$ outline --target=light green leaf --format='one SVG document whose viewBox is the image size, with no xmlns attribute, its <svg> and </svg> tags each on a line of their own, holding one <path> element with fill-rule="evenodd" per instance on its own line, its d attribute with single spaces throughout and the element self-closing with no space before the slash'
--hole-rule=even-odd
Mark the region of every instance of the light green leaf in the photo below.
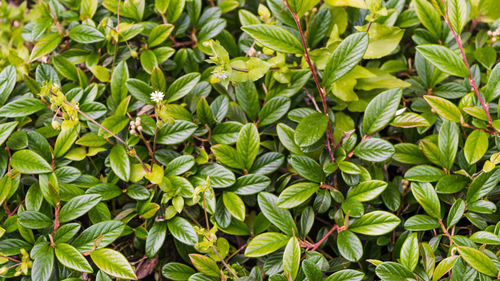
<svg viewBox="0 0 500 281">
<path fill-rule="evenodd" d="M 224 192 L 223 195 L 223 202 L 226 208 L 233 217 L 241 221 L 244 221 L 246 212 L 245 205 L 243 201 L 239 196 L 232 192 Z"/>
<path fill-rule="evenodd" d="M 498 273 L 498 270 L 493 262 L 487 255 L 480 251 L 476 249 L 469 247 L 462 246 L 458 246 L 457 249 L 463 259 L 472 267 L 478 271 L 484 274 L 489 276 L 496 277 Z"/>
<path fill-rule="evenodd" d="M 304 50 L 300 41 L 294 35 L 284 28 L 276 25 L 262 24 L 257 24 L 253 25 L 247 25 L 240 28 L 247 33 L 254 39 L 258 42 L 266 47 L 274 50 L 280 52 L 284 53 L 303 54 Z"/>
<path fill-rule="evenodd" d="M 469 77 L 469 72 L 462 58 L 456 53 L 452 51 L 446 47 L 439 45 L 427 44 L 429 45 L 420 45 L 416 47 L 417 51 L 427 60 L 437 68 L 442 71 L 448 74 L 456 76 L 465 78 Z"/>
<path fill-rule="evenodd" d="M 299 123 L 296 128 L 294 137 L 295 143 L 299 145 L 300 147 L 304 147 L 312 145 L 318 141 L 324 136 L 329 122 L 328 117 L 323 114 L 319 112 L 315 112 L 303 118 Z"/>
<path fill-rule="evenodd" d="M 306 182 L 301 182 L 290 186 L 281 192 L 276 203 L 279 208 L 288 209 L 293 208 L 301 204 L 312 196 L 319 188 L 319 184 Z"/>
<path fill-rule="evenodd" d="M 375 133 L 382 129 L 391 121 L 395 114 L 402 96 L 402 89 L 396 88 L 381 93 L 371 100 L 366 109 L 365 114 L 363 120 L 363 129 L 365 134 L 368 135 Z"/>
<path fill-rule="evenodd" d="M 433 186 L 429 183 L 412 182 L 411 187 L 412 193 L 416 199 L 426 212 L 428 214 L 433 217 L 438 219 L 441 218 L 441 207 L 439 199 L 435 190 Z"/>
<path fill-rule="evenodd" d="M 113 171 L 119 178 L 126 182 L 130 179 L 130 162 L 127 151 L 122 145 L 117 144 L 113 146 L 109 155 L 110 164 Z"/>
<path fill-rule="evenodd" d="M 52 172 L 51 166 L 41 156 L 34 152 L 30 150 L 21 150 L 14 153 L 11 158 L 11 164 L 13 168 L 25 174 L 39 174 Z"/>
<path fill-rule="evenodd" d="M 286 245 L 290 239 L 290 237 L 286 235 L 280 233 L 272 232 L 267 232 L 258 235 L 251 240 L 246 248 L 245 252 L 245 256 L 250 257 L 258 257 L 265 256 L 269 254 L 278 250 Z"/>
<path fill-rule="evenodd" d="M 80 272 L 93 273 L 93 269 L 88 262 L 80 252 L 72 246 L 66 243 L 57 243 L 55 249 L 55 254 L 60 263 L 69 268 Z"/>
<path fill-rule="evenodd" d="M 488 140 L 489 136 L 487 133 L 480 130 L 474 130 L 467 138 L 464 147 L 464 155 L 467 162 L 471 165 L 479 161 L 484 155 L 488 149 Z"/>
<path fill-rule="evenodd" d="M 393 214 L 383 211 L 374 211 L 364 215 L 360 218 L 355 221 L 349 226 L 349 230 L 353 232 L 368 235 L 376 236 L 385 234 L 391 231 L 399 225 L 401 221 L 398 217 Z"/>
<path fill-rule="evenodd" d="M 106 248 L 102 248 L 91 252 L 90 256 L 98 268 L 104 272 L 114 277 L 119 278 L 137 280 L 137 277 L 132 267 L 124 256 L 120 252 L 110 249 Z"/>
<path fill-rule="evenodd" d="M 343 40 L 331 55 L 326 65 L 323 76 L 323 85 L 326 87 L 330 87 L 336 81 L 352 70 L 361 60 L 365 53 L 368 46 L 368 34 L 364 31 L 359 33 L 355 33 L 350 35 Z"/>
<path fill-rule="evenodd" d="M 299 269 L 301 257 L 301 248 L 298 240 L 294 235 L 288 242 L 283 255 L 283 268 L 285 276 L 288 276 L 288 280 L 294 280 L 297 275 Z"/>
</svg>

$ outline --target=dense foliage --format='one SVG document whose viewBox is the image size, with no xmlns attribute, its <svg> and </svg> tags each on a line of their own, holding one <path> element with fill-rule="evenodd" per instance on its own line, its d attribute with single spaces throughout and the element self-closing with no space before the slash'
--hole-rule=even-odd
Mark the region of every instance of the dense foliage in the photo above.
<svg viewBox="0 0 500 281">
<path fill-rule="evenodd" d="M 0 15 L 0 280 L 65 281 L 153 280 L 196 281 L 231 280 L 388 281 L 426 280 L 485 281 L 500 278 L 500 167 L 500 113 L 497 106 L 500 96 L 500 67 L 496 60 L 500 47 L 500 6 L 497 0 L 40 0 L 33 4 L 1 1 Z"/>
</svg>

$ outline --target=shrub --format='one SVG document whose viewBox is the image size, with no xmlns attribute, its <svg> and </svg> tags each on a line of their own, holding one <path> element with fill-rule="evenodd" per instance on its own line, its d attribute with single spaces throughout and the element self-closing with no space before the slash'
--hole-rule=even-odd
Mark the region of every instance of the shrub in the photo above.
<svg viewBox="0 0 500 281">
<path fill-rule="evenodd" d="M 498 104 L 500 93 L 500 68 L 497 63 L 500 8 L 496 0 L 324 0 L 247 0 L 132 0 L 49 0 L 31 4 L 25 18 L 22 13 L 27 5 L 0 3 L 0 119 L 0 215 L 0 280 L 190 280 L 292 280 L 327 281 L 490 280 L 500 277 L 499 168 L 500 158 Z"/>
</svg>

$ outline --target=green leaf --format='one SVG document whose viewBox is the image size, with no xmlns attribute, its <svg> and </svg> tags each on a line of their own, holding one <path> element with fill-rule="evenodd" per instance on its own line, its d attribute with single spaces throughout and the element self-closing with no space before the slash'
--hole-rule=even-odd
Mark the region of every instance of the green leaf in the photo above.
<svg viewBox="0 0 500 281">
<path fill-rule="evenodd" d="M 194 246 L 198 241 L 198 236 L 195 231 L 192 225 L 185 219 L 177 216 L 167 222 L 170 233 L 174 236 L 174 238 L 183 243 L 187 245 Z"/>
<path fill-rule="evenodd" d="M 220 271 L 215 261 L 208 257 L 200 254 L 189 254 L 189 257 L 194 267 L 200 272 L 209 276 L 218 277 L 220 276 Z"/>
<path fill-rule="evenodd" d="M 489 194 L 495 187 L 500 179 L 500 169 L 497 168 L 489 172 L 484 172 L 478 175 L 472 182 L 469 187 L 467 191 L 466 197 L 466 201 L 469 203 L 476 201 Z"/>
<path fill-rule="evenodd" d="M 39 99 L 33 98 L 22 98 L 11 102 L 5 105 L 0 108 L 0 117 L 21 117 L 28 116 L 41 110 L 47 108 L 47 106 L 44 102 Z"/>
<path fill-rule="evenodd" d="M 422 127 L 426 127 L 431 125 L 428 120 L 421 116 L 421 115 L 411 112 L 406 112 L 399 115 L 395 116 L 390 125 L 396 127 L 407 128 Z"/>
<path fill-rule="evenodd" d="M 126 182 L 129 181 L 131 170 L 130 162 L 127 151 L 122 145 L 117 144 L 113 146 L 109 155 L 110 164 L 113 171 L 119 178 Z"/>
<path fill-rule="evenodd" d="M 337 246 L 341 255 L 347 260 L 352 262 L 356 262 L 360 260 L 363 255 L 363 247 L 361 241 L 354 233 L 349 230 L 344 230 L 339 233 L 337 237 Z"/>
<path fill-rule="evenodd" d="M 36 43 L 31 52 L 30 59 L 28 60 L 33 61 L 41 57 L 46 55 L 56 48 L 62 40 L 61 36 L 57 33 L 50 33 L 41 39 L 41 40 Z"/>
<path fill-rule="evenodd" d="M 306 277 L 309 281 L 319 281 L 323 280 L 323 278 L 321 270 L 318 265 L 317 265 L 313 262 L 309 260 L 305 259 L 302 263 L 302 269 Z"/>
<path fill-rule="evenodd" d="M 229 170 L 220 165 L 216 164 L 210 165 L 204 165 L 199 171 L 199 175 L 206 178 L 210 177 L 210 183 L 211 187 L 216 188 L 222 188 L 230 186 L 234 184 L 236 180 L 235 179 L 235 175 Z"/>
<path fill-rule="evenodd" d="M 277 96 L 279 97 L 274 97 L 267 101 L 262 108 L 258 113 L 259 120 L 259 127 L 273 124 L 282 118 L 288 111 L 291 105 L 290 98 L 282 96 Z"/>
<path fill-rule="evenodd" d="M 308 42 L 310 47 L 314 47 L 327 35 L 330 30 L 330 27 L 333 19 L 332 12 L 330 12 L 330 9 L 320 9 L 314 16 L 308 28 Z"/>
<path fill-rule="evenodd" d="M 412 182 L 411 187 L 412 193 L 416 199 L 426 212 L 428 214 L 433 217 L 438 219 L 441 218 L 441 207 L 439 199 L 435 190 L 433 186 L 429 183 Z"/>
<path fill-rule="evenodd" d="M 169 122 L 159 129 L 157 139 L 157 143 L 168 145 L 178 144 L 184 141 L 190 137 L 196 131 L 197 127 L 194 123 L 182 120 L 177 120 L 172 123 Z"/>
<path fill-rule="evenodd" d="M 100 31 L 93 27 L 89 25 L 83 24 L 79 24 L 72 28 L 69 33 L 69 37 L 73 40 L 79 43 L 88 44 L 95 43 L 103 41 L 105 37 Z"/>
<path fill-rule="evenodd" d="M 96 247 L 99 249 L 107 246 L 116 240 L 122 233 L 125 227 L 124 223 L 120 221 L 112 220 L 104 221 L 94 224 L 86 229 L 77 237 L 75 239 L 72 244 L 78 251 L 82 252 L 86 252 L 92 250 L 94 246 L 96 239 L 99 239 L 99 243 Z"/>
<path fill-rule="evenodd" d="M 52 172 L 51 166 L 41 156 L 34 152 L 30 150 L 21 150 L 16 152 L 12 155 L 11 162 L 12 168 L 17 170 L 24 174 L 37 174 L 48 173 Z"/>
<path fill-rule="evenodd" d="M 362 182 L 348 192 L 347 197 L 349 199 L 353 199 L 357 200 L 361 202 L 369 201 L 375 199 L 379 195 L 386 189 L 388 185 L 386 182 L 378 180 L 371 180 Z"/>
<path fill-rule="evenodd" d="M 500 245 L 500 236 L 497 235 L 493 233 L 485 231 L 476 231 L 470 238 L 473 242 L 481 244 L 498 245 Z"/>
<path fill-rule="evenodd" d="M 85 214 L 86 213 L 100 202 L 102 198 L 99 194 L 87 194 L 83 195 L 77 196 L 68 201 L 61 209 L 59 214 L 59 218 L 60 222 L 67 222 L 75 219 Z"/>
<path fill-rule="evenodd" d="M 123 99 L 122 95 L 127 93 L 127 88 L 134 98 L 144 103 L 152 105 L 154 103 L 151 99 L 151 93 L 154 91 L 152 87 L 140 80 L 132 78 L 124 81 L 119 80 L 123 77 L 118 77 L 119 74 L 117 74 L 117 87 L 123 87 L 120 85 L 125 85 L 125 88 L 116 88 L 117 94 L 117 98 Z M 123 74 L 128 78 L 128 72 Z M 112 79 L 112 86 L 113 84 L 113 77 Z M 115 74 L 117 71 L 115 69 Z M 120 84 L 123 82 L 124 84 Z"/>
<path fill-rule="evenodd" d="M 196 271 L 192 268 L 184 264 L 175 262 L 170 262 L 166 264 L 165 264 L 162 269 L 162 274 L 165 278 L 176 281 L 183 281 L 188 280 L 190 276 L 196 273 Z"/>
<path fill-rule="evenodd" d="M 238 135 L 236 143 L 236 147 L 239 155 L 240 155 L 245 167 L 247 170 L 251 168 L 256 157 L 258 153 L 260 145 L 260 137 L 257 128 L 254 124 L 249 123 L 242 127 Z"/>
<path fill-rule="evenodd" d="M 323 85 L 326 87 L 331 87 L 333 83 L 341 78 L 348 73 L 360 62 L 368 47 L 368 34 L 365 32 L 358 32 L 350 35 L 343 40 L 331 55 L 326 65 L 323 76 Z"/>
<path fill-rule="evenodd" d="M 393 214 L 383 211 L 374 211 L 364 215 L 360 218 L 355 221 L 349 226 L 349 230 L 353 232 L 368 235 L 376 236 L 385 234 L 391 231 L 399 225 L 401 221 L 398 217 Z"/>
<path fill-rule="evenodd" d="M 235 96 L 238 103 L 242 108 L 250 119 L 256 120 L 259 113 L 259 97 L 254 83 L 250 80 L 236 84 L 235 89 Z"/>
<path fill-rule="evenodd" d="M 147 73 L 151 74 L 152 70 L 156 67 L 158 66 L 158 62 L 154 53 L 152 50 L 146 50 L 142 52 L 140 56 L 140 61 L 143 68 Z"/>
<path fill-rule="evenodd" d="M 391 121 L 395 114 L 402 96 L 402 89 L 396 88 L 383 92 L 379 94 L 373 99 L 370 102 L 366 108 L 364 117 L 363 118 L 363 130 L 366 135 L 370 135 L 379 131 L 385 127 Z"/>
<path fill-rule="evenodd" d="M 454 163 L 458 148 L 459 134 L 459 130 L 457 125 L 453 122 L 445 120 L 441 125 L 439 132 L 438 143 L 441 154 L 441 161 L 446 169 L 450 170 Z"/>
<path fill-rule="evenodd" d="M 47 244 L 41 248 L 38 252 L 38 254 L 34 260 L 32 267 L 31 273 L 31 277 L 36 280 L 43 281 L 50 281 L 53 272 L 54 264 L 54 248 L 50 247 L 47 241 Z"/>
<path fill-rule="evenodd" d="M 90 256 L 98 268 L 104 272 L 114 277 L 119 278 L 137 280 L 137 277 L 132 267 L 127 260 L 121 253 L 111 249 L 106 248 L 102 248 L 91 252 Z"/>
<path fill-rule="evenodd" d="M 53 57 L 51 61 L 54 66 L 57 70 L 60 73 L 65 77 L 71 80 L 75 81 L 79 81 L 78 73 L 77 69 L 73 63 L 66 58 L 61 55 L 58 55 Z"/>
<path fill-rule="evenodd" d="M 364 273 L 361 272 L 356 270 L 349 269 L 345 269 L 336 272 L 324 280 L 327 281 L 360 281 L 365 277 Z"/>
<path fill-rule="evenodd" d="M 250 175 L 245 175 L 238 178 L 235 183 L 231 189 L 235 194 L 242 195 L 250 195 L 255 194 L 265 189 L 270 185 L 271 181 L 267 176 L 254 174 L 248 174 Z"/>
<path fill-rule="evenodd" d="M 52 225 L 53 221 L 52 219 L 48 217 L 44 214 L 40 212 L 34 211 L 24 211 L 18 215 L 20 225 L 28 229 L 41 229 L 46 228 Z"/>
<path fill-rule="evenodd" d="M 411 271 L 413 272 L 418 264 L 419 258 L 419 251 L 418 238 L 417 233 L 411 233 L 406 239 L 401 248 L 400 255 L 400 260 L 401 264 L 402 264 Z"/>
<path fill-rule="evenodd" d="M 442 32 L 442 23 L 440 14 L 438 12 L 432 5 L 429 1 L 425 0 L 416 0 L 414 1 L 416 13 L 421 23 L 433 34 L 436 39 L 440 39 Z"/>
<path fill-rule="evenodd" d="M 262 24 L 257 24 L 253 25 L 247 25 L 240 28 L 247 33 L 251 37 L 258 42 L 266 47 L 274 50 L 280 52 L 284 53 L 303 54 L 304 50 L 302 45 L 300 41 L 294 35 L 284 28 L 276 25 Z"/>
<path fill-rule="evenodd" d="M 12 121 L 14 122 L 8 122 L 1 124 L 0 125 L 0 145 L 2 145 L 7 139 L 9 137 L 16 127 L 18 123 L 17 121 Z"/>
<path fill-rule="evenodd" d="M 10 65 L 6 67 L 0 72 L 0 105 L 3 105 L 9 97 L 14 89 L 16 84 L 16 70 L 14 66 Z"/>
<path fill-rule="evenodd" d="M 289 163 L 298 174 L 304 178 L 310 181 L 319 183 L 325 181 L 325 174 L 322 168 L 318 163 L 308 156 L 292 155 L 289 159 Z"/>
<path fill-rule="evenodd" d="M 385 161 L 391 158 L 395 152 L 395 149 L 391 143 L 385 140 L 378 138 L 371 138 L 362 142 L 356 147 L 353 154 L 362 159 L 367 161 L 380 162 Z"/>
<path fill-rule="evenodd" d="M 224 205 L 231 215 L 235 218 L 241 221 L 245 221 L 245 213 L 246 215 L 245 205 L 243 201 L 239 196 L 232 192 L 224 192 L 223 195 L 223 201 Z"/>
<path fill-rule="evenodd" d="M 81 1 L 80 12 L 80 17 L 83 19 L 87 19 L 85 18 L 92 19 L 97 9 L 98 4 L 98 0 L 83 0 Z"/>
<path fill-rule="evenodd" d="M 465 0 L 447 0 L 447 10 L 449 21 L 453 29 L 459 34 L 461 33 L 464 27 L 467 23 L 469 19 L 470 9 L 470 4 Z"/>
<path fill-rule="evenodd" d="M 173 23 L 179 18 L 184 8 L 186 0 L 177 0 L 175 1 L 169 1 L 168 8 L 166 13 L 166 17 L 168 22 Z"/>
<path fill-rule="evenodd" d="M 299 123 L 296 128 L 294 137 L 295 143 L 299 145 L 300 147 L 304 147 L 312 145 L 318 141 L 324 136 L 329 122 L 328 117 L 321 113 L 315 112 L 303 118 Z"/>
<path fill-rule="evenodd" d="M 295 280 L 299 269 L 301 258 L 301 248 L 299 244 L 299 240 L 295 236 L 290 238 L 285 249 L 283 256 L 283 269 L 285 276 L 287 276 L 289 280 Z"/>
<path fill-rule="evenodd" d="M 459 198 L 455 202 L 450 209 L 447 219 L 447 226 L 450 227 L 458 223 L 462 217 L 465 211 L 466 206 L 465 201 Z"/>
<path fill-rule="evenodd" d="M 471 165 L 479 161 L 484 155 L 488 149 L 488 140 L 489 136 L 487 133 L 480 130 L 474 130 L 467 138 L 464 147 L 464 155 L 467 162 Z"/>
<path fill-rule="evenodd" d="M 155 222 L 155 223 L 151 228 L 148 233 L 148 235 L 146 240 L 145 249 L 146 254 L 149 258 L 153 258 L 156 255 L 163 245 L 166 237 L 167 231 L 167 222 L 163 221 L 159 221 L 161 222 Z"/>
<path fill-rule="evenodd" d="M 406 220 L 404 226 L 405 229 L 413 231 L 423 231 L 435 229 L 440 227 L 438 220 L 432 217 L 425 215 L 415 215 Z"/>
<path fill-rule="evenodd" d="M 171 103 L 180 99 L 189 93 L 196 85 L 200 79 L 200 73 L 189 73 L 175 80 L 169 87 L 165 95 L 165 99 L 167 103 Z"/>
<path fill-rule="evenodd" d="M 131 81 L 127 82 L 129 78 L 128 66 L 125 60 L 121 60 L 116 66 L 113 71 L 111 78 L 111 82 L 110 87 L 111 91 L 111 95 L 116 104 L 122 101 L 127 95 L 127 87 L 129 82 L 132 83 Z M 148 94 L 147 102 L 150 102 L 149 97 L 150 91 Z M 129 80 L 135 80 L 134 78 Z M 131 91 L 132 95 L 133 93 L 132 89 Z M 133 96 L 138 98 L 135 95 Z M 144 102 L 143 100 L 139 99 L 140 100 Z"/>
<path fill-rule="evenodd" d="M 472 267 L 476 270 L 484 274 L 489 276 L 496 277 L 498 273 L 498 270 L 493 262 L 487 255 L 480 251 L 471 247 L 459 246 L 458 245 L 457 249 L 461 257 Z"/>
<path fill-rule="evenodd" d="M 382 280 L 387 281 L 400 281 L 415 280 L 415 275 L 404 266 L 398 263 L 392 262 L 384 262 L 376 267 L 375 272 L 378 277 Z"/>
<path fill-rule="evenodd" d="M 442 71 L 448 74 L 456 76 L 465 78 L 469 77 L 469 72 L 462 58 L 456 53 L 452 51 L 446 47 L 439 45 L 429 44 L 427 45 L 420 45 L 416 47 L 417 51 L 427 60 L 437 68 Z"/>
<path fill-rule="evenodd" d="M 57 243 L 55 249 L 55 254 L 60 263 L 69 268 L 80 272 L 93 273 L 93 269 L 88 262 L 81 253 L 72 246 L 66 243 Z"/>
<path fill-rule="evenodd" d="M 73 127 L 69 128 L 66 128 L 62 129 L 57 138 L 54 147 L 54 155 L 56 158 L 61 157 L 68 151 L 76 140 L 78 136 L 78 127 Z"/>
<path fill-rule="evenodd" d="M 290 186 L 281 192 L 276 203 L 279 208 L 288 209 L 293 208 L 301 204 L 311 197 L 319 188 L 319 185 L 316 183 L 302 182 Z"/>
<path fill-rule="evenodd" d="M 449 101 L 440 97 L 425 95 L 424 98 L 434 111 L 443 118 L 453 122 L 461 122 L 462 115 L 458 107 Z"/>
<path fill-rule="evenodd" d="M 79 231 L 81 227 L 81 225 L 77 223 L 67 223 L 69 224 L 65 224 L 58 228 L 53 238 L 56 243 L 61 242 L 66 242 L 74 238 L 75 236 Z"/>
<path fill-rule="evenodd" d="M 282 209 L 277 206 L 278 198 L 274 195 L 270 193 L 266 192 L 260 192 L 257 197 L 259 207 L 264 215 L 271 223 L 277 227 L 283 232 L 291 236 L 295 233 L 298 233 L 298 231 L 292 216 L 288 210 Z"/>
<path fill-rule="evenodd" d="M 281 144 L 292 153 L 295 154 L 299 154 L 297 155 L 303 154 L 298 144 L 296 143 L 294 138 L 295 132 L 293 129 L 286 125 L 282 123 L 279 123 L 276 128 L 277 133 Z"/>
<path fill-rule="evenodd" d="M 285 235 L 280 233 L 272 232 L 267 232 L 258 235 L 251 240 L 248 244 L 245 251 L 245 256 L 250 257 L 258 257 L 265 256 L 278 250 L 286 245 L 290 239 L 290 236 Z"/>
<path fill-rule="evenodd" d="M 435 269 L 432 278 L 433 281 L 437 281 L 441 279 L 444 275 L 452 269 L 456 261 L 459 257 L 460 256 L 451 256 L 441 260 Z"/>
<path fill-rule="evenodd" d="M 419 165 L 411 168 L 405 173 L 405 179 L 412 181 L 421 182 L 431 182 L 438 181 L 441 177 L 445 176 L 445 174 L 442 170 L 432 166 L 426 165 Z"/>
<path fill-rule="evenodd" d="M 162 24 L 153 28 L 150 33 L 148 39 L 148 43 L 149 47 L 154 47 L 161 44 L 162 43 L 169 37 L 174 28 L 175 27 L 171 24 Z"/>
</svg>

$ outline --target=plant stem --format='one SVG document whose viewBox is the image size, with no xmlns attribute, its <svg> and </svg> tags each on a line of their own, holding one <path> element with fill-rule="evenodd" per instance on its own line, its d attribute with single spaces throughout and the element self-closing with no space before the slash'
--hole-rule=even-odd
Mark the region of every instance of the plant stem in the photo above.
<svg viewBox="0 0 500 281">
<path fill-rule="evenodd" d="M 71 103 L 65 100 L 65 104 L 68 104 L 80 114 L 93 123 L 105 131 L 126 147 L 129 153 L 133 152 L 133 156 L 139 161 L 144 169 L 147 173 L 151 173 L 151 171 L 146 165 L 140 158 L 135 151 L 135 150 L 130 147 L 126 142 L 116 135 L 92 118 L 80 110 L 78 107 Z"/>
<path fill-rule="evenodd" d="M 461 52 L 462 57 L 465 64 L 469 73 L 469 79 L 468 77 L 469 82 L 480 102 L 483 109 L 486 113 L 488 118 L 488 122 L 491 124 L 492 123 L 492 119 L 489 112 L 488 106 L 484 100 L 483 99 L 479 91 L 470 68 L 465 52 L 463 46 L 461 38 L 453 28 L 449 20 L 447 12 L 446 4 L 447 3 L 443 0 L 444 8 L 444 19 L 450 30 L 452 32 Z"/>
<path fill-rule="evenodd" d="M 449 240 L 449 246 L 451 247 L 453 243 L 452 238 L 452 237 L 449 233 L 444 224 L 441 218 L 438 219 L 438 220 L 442 230 L 444 234 Z"/>
<path fill-rule="evenodd" d="M 217 256 L 221 261 L 225 268 L 234 276 L 235 280 L 239 278 L 238 276 L 230 266 L 229 268 L 229 266 L 222 257 L 217 250 L 215 246 L 211 245 L 212 249 Z"/>
<path fill-rule="evenodd" d="M 338 226 L 336 225 L 334 225 L 319 241 L 314 244 L 312 245 L 314 245 L 311 249 L 311 251 L 314 251 L 321 246 L 321 245 L 334 231 L 338 230 Z"/>
<path fill-rule="evenodd" d="M 304 50 L 304 57 L 309 66 L 313 76 L 316 85 L 320 94 L 322 101 L 323 108 L 323 112 L 328 118 L 328 108 L 326 102 L 326 93 L 324 88 L 320 85 L 317 72 L 315 67 L 310 59 L 310 58 L 304 34 L 301 26 L 299 17 L 294 13 L 289 4 L 287 0 L 283 0 L 284 4 L 288 9 L 292 16 L 297 26 L 298 30 L 300 34 L 301 40 Z M 334 162 L 335 160 L 331 146 L 333 142 L 331 138 L 331 133 L 330 119 L 328 119 L 328 125 L 326 135 L 327 147 L 329 154 L 331 162 Z"/>
</svg>

